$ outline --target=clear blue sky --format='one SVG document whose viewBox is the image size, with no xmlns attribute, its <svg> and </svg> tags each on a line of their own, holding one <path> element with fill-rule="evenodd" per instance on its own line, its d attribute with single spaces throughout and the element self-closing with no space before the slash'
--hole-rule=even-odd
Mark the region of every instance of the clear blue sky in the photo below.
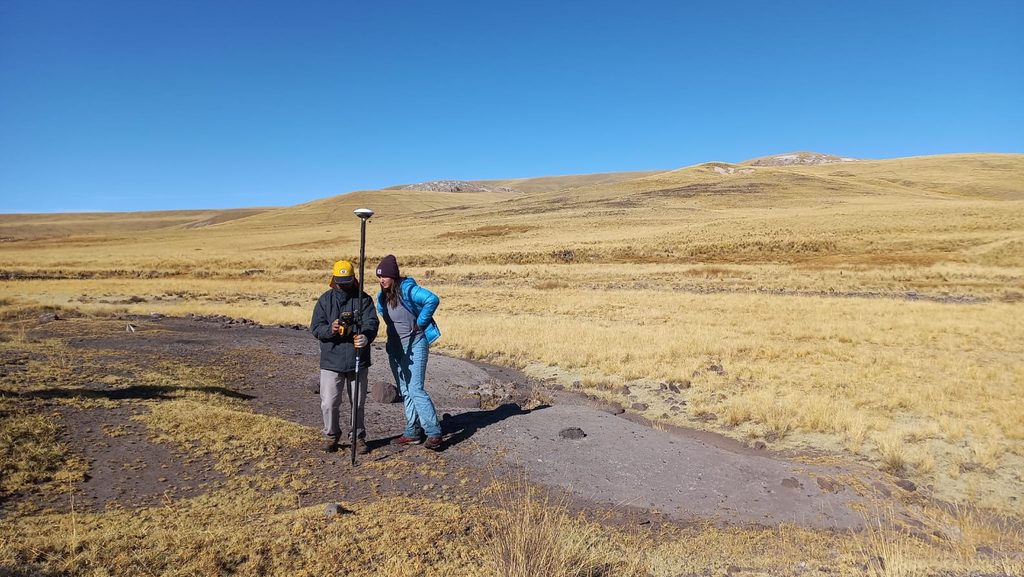
<svg viewBox="0 0 1024 577">
<path fill-rule="evenodd" d="M 777 1 L 724 2 L 393 1 L 271 2 L 224 0 L 0 0 L 0 212 L 164 209 L 288 205 L 355 190 L 441 178 L 481 179 L 679 167 L 709 160 L 737 161 L 771 153 L 806 150 L 873 158 L 957 152 L 1024 152 L 1024 1 L 839 2 Z"/>
</svg>

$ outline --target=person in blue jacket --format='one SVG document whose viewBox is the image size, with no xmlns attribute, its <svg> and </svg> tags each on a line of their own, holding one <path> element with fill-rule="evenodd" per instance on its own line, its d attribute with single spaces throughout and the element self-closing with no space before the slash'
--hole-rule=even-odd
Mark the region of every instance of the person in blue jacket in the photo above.
<svg viewBox="0 0 1024 577">
<path fill-rule="evenodd" d="M 414 279 L 400 276 L 398 264 L 394 255 L 387 255 L 378 265 L 376 272 L 381 288 L 377 295 L 377 312 L 384 320 L 387 330 L 387 342 L 386 347 L 392 372 L 404 402 L 406 424 L 404 433 L 391 442 L 401 445 L 423 444 L 428 449 L 439 450 L 443 448 L 442 431 L 434 403 L 424 388 L 426 368 L 430 345 L 440 337 L 440 332 L 433 318 L 433 314 L 440 302 L 436 294 L 418 285 Z"/>
</svg>

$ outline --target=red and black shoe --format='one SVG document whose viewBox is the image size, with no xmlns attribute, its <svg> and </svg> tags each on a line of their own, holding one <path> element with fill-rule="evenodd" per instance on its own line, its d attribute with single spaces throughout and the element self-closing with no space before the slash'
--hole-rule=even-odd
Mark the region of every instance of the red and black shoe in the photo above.
<svg viewBox="0 0 1024 577">
<path fill-rule="evenodd" d="M 423 442 L 422 438 L 416 437 L 409 437 L 404 435 L 405 434 L 393 439 L 391 442 L 391 444 L 403 446 L 417 445 Z"/>
</svg>

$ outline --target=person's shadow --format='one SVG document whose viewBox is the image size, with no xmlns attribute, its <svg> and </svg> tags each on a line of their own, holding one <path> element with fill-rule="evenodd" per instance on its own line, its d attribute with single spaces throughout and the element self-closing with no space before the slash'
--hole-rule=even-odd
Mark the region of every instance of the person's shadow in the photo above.
<svg viewBox="0 0 1024 577">
<path fill-rule="evenodd" d="M 54 388 L 17 393 L 23 398 L 42 399 L 91 399 L 124 400 L 134 399 L 149 400 L 163 400 L 179 397 L 180 393 L 191 391 L 215 394 L 230 398 L 245 400 L 250 400 L 256 397 L 218 386 L 184 386 L 162 385 L 132 385 L 127 387 L 105 389 L 85 388 Z"/>
<path fill-rule="evenodd" d="M 442 431 L 446 436 L 444 441 L 445 447 L 453 446 L 468 439 L 480 429 L 497 423 L 507 418 L 519 415 L 524 415 L 547 407 L 549 405 L 543 405 L 531 410 L 523 409 L 518 403 L 506 403 L 492 410 L 470 411 L 454 415 L 445 413 L 442 417 L 441 422 Z"/>
<path fill-rule="evenodd" d="M 444 450 L 468 439 L 479 430 L 513 416 L 529 414 L 534 411 L 546 408 L 550 405 L 541 405 L 531 410 L 523 409 L 518 403 L 506 403 L 492 410 L 469 411 L 455 415 L 445 413 L 441 416 L 440 423 L 442 428 L 443 444 L 440 450 Z M 395 435 L 385 438 L 367 441 L 368 446 L 372 450 L 387 446 L 401 435 Z"/>
</svg>

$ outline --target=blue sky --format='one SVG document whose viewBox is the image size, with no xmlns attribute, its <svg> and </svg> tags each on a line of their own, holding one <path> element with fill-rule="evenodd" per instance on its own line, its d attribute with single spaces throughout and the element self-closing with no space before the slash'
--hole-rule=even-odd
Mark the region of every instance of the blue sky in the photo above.
<svg viewBox="0 0 1024 577">
<path fill-rule="evenodd" d="M 1024 152 L 1024 2 L 794 2 L 490 1 L 346 2 L 0 0 L 0 212 L 166 209 L 288 205 L 355 190 L 441 178 L 477 179 L 673 168 L 710 160 L 735 161 L 772 153 L 805 150 L 872 158 L 959 152 Z"/>
</svg>

